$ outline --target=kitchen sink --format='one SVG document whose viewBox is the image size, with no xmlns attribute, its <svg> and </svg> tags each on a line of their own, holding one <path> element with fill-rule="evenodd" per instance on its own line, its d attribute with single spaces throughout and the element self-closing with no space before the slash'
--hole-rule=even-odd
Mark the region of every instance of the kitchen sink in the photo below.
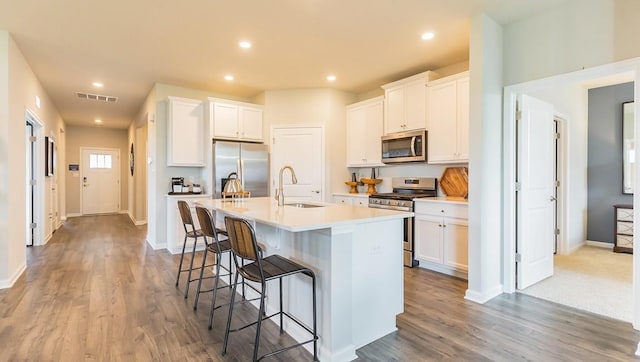
<svg viewBox="0 0 640 362">
<path fill-rule="evenodd" d="M 287 203 L 286 206 L 291 206 L 299 208 L 313 208 L 324 207 L 324 205 L 320 205 L 303 203 Z"/>
</svg>

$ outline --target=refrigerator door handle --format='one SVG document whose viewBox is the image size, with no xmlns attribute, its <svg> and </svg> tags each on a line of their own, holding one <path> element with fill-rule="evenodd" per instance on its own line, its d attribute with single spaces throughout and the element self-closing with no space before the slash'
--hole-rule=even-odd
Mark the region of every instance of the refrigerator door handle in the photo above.
<svg viewBox="0 0 640 362">
<path fill-rule="evenodd" d="M 239 160 L 238 161 L 238 167 L 240 175 L 240 181 L 243 189 L 243 191 L 245 187 L 244 178 L 244 161 L 245 160 L 241 159 Z"/>
</svg>

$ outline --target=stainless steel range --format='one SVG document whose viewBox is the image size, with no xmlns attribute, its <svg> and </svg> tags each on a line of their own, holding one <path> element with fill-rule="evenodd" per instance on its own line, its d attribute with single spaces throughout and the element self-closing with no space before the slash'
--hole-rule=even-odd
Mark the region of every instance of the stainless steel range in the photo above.
<svg viewBox="0 0 640 362">
<path fill-rule="evenodd" d="M 393 192 L 374 194 L 369 196 L 369 207 L 374 208 L 388 209 L 404 211 L 414 211 L 414 204 L 413 200 L 416 198 L 433 197 L 437 196 L 437 178 L 397 178 L 393 177 L 392 182 Z M 408 267 L 413 267 L 418 265 L 418 261 L 414 259 L 414 218 L 406 218 L 404 221 L 404 241 L 403 245 L 404 253 L 404 265 Z"/>
</svg>

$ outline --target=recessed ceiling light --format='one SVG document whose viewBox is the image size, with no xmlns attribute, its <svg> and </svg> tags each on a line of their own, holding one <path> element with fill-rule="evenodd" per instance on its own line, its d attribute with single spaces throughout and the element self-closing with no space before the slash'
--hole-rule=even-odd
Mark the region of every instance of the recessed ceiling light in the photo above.
<svg viewBox="0 0 640 362">
<path fill-rule="evenodd" d="M 421 38 L 424 40 L 429 40 L 434 38 L 435 34 L 432 32 L 426 32 L 421 35 Z"/>
<path fill-rule="evenodd" d="M 241 41 L 239 44 L 240 47 L 246 49 L 248 49 L 252 47 L 252 43 L 248 41 Z"/>
<path fill-rule="evenodd" d="M 95 122 L 97 124 L 101 124 L 104 122 L 100 119 L 95 119 L 94 123 Z"/>
<path fill-rule="evenodd" d="M 101 88 L 105 86 L 104 85 L 102 82 L 93 82 L 92 85 L 97 88 Z"/>
<path fill-rule="evenodd" d="M 334 75 L 329 75 L 328 77 L 327 75 L 327 80 L 332 82 L 336 80 L 336 76 Z"/>
<path fill-rule="evenodd" d="M 224 79 L 228 81 L 232 81 L 234 80 L 234 76 L 232 75 L 226 75 L 225 74 Z"/>
</svg>

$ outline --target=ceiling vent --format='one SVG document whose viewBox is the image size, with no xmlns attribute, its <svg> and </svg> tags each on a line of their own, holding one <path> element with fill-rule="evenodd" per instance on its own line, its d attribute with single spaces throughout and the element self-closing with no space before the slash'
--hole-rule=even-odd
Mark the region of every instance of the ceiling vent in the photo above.
<svg viewBox="0 0 640 362">
<path fill-rule="evenodd" d="M 111 103 L 115 103 L 118 101 L 118 97 L 102 95 L 92 94 L 88 93 L 76 92 L 77 97 L 81 99 L 83 99 L 99 101 Z"/>
</svg>

